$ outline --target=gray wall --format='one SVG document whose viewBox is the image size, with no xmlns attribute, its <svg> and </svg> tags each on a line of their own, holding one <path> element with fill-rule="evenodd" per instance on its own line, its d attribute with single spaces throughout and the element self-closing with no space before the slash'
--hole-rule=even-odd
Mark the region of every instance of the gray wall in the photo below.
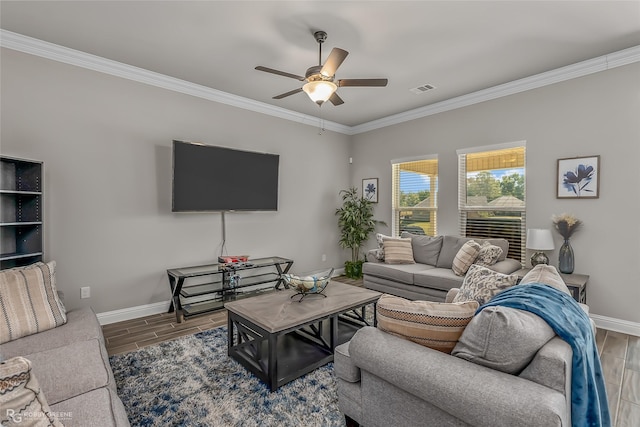
<svg viewBox="0 0 640 427">
<path fill-rule="evenodd" d="M 551 227 L 551 215 L 571 211 L 584 221 L 584 227 L 571 239 L 576 255 L 576 272 L 589 274 L 588 301 L 593 314 L 639 323 L 640 227 L 635 219 L 640 200 L 635 166 L 639 157 L 640 65 L 635 64 L 460 109 L 350 137 L 330 132 L 321 136 L 311 127 L 8 50 L 2 49 L 1 154 L 45 161 L 45 258 L 58 261 L 58 282 L 70 308 L 91 304 L 98 313 L 168 300 L 167 268 L 209 262 L 218 255 L 221 238 L 221 214 L 174 214 L 170 212 L 170 145 L 173 138 L 281 154 L 280 207 L 278 212 L 227 214 L 227 252 L 260 256 L 279 255 L 294 258 L 296 272 L 326 267 L 340 267 L 348 255 L 339 248 L 334 210 L 341 203 L 337 192 L 351 183 L 360 187 L 362 178 L 379 177 L 380 198 L 375 216 L 391 225 L 391 159 L 431 154 L 439 155 L 439 233 L 457 233 L 457 168 L 456 149 L 527 140 L 527 222 L 529 227 Z M 559 200 L 555 198 L 556 160 L 560 158 L 601 154 L 601 197 L 596 200 Z M 79 300 L 79 287 L 91 286 L 92 299 Z M 557 252 L 550 255 L 557 265 Z"/>
<path fill-rule="evenodd" d="M 552 228 L 551 215 L 565 212 L 574 213 L 585 225 L 571 238 L 576 260 L 576 273 L 589 274 L 588 301 L 593 314 L 640 323 L 640 297 L 640 227 L 637 220 L 640 197 L 638 186 L 637 164 L 640 154 L 640 66 L 636 63 L 561 83 L 354 136 L 352 140 L 353 171 L 352 182 L 358 186 L 362 178 L 379 177 L 380 197 L 375 216 L 391 225 L 391 159 L 433 154 L 439 155 L 438 234 L 458 234 L 457 197 L 457 149 L 525 140 L 527 145 L 527 227 L 532 228 Z M 555 193 L 557 160 L 562 157 L 601 155 L 600 199 L 586 200 L 558 200 Z M 562 242 L 560 236 L 555 232 L 556 251 L 549 255 L 553 265 L 557 265 L 557 250 Z"/>
<path fill-rule="evenodd" d="M 348 149 L 350 137 L 330 132 L 321 135 L 312 127 L 220 104 L 9 50 L 3 48 L 1 68 L 1 153 L 7 155 L 42 160 L 45 164 L 45 259 L 58 261 L 58 287 L 65 292 L 68 308 L 91 305 L 97 313 L 165 301 L 171 297 L 165 269 L 211 262 L 219 255 L 221 232 L 221 214 L 174 214 L 170 212 L 171 174 L 171 140 L 181 139 L 256 151 L 280 154 L 280 192 L 278 212 L 230 213 L 226 215 L 228 254 L 249 254 L 253 257 L 278 255 L 295 259 L 294 270 L 300 272 L 343 265 L 344 253 L 339 247 L 335 209 L 340 203 L 339 190 L 349 185 Z M 91 286 L 91 299 L 79 300 L 81 286 Z M 327 254 L 327 262 L 321 262 L 322 254 Z"/>
</svg>

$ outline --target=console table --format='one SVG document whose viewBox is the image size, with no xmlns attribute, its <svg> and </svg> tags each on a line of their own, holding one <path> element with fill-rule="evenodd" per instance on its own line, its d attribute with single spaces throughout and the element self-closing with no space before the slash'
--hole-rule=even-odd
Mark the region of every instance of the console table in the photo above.
<svg viewBox="0 0 640 427">
<path fill-rule="evenodd" d="M 225 302 L 256 295 L 272 289 L 278 289 L 281 285 L 285 285 L 282 275 L 287 273 L 293 264 L 293 260 L 279 257 L 252 259 L 245 263 L 231 264 L 215 263 L 206 265 L 169 269 L 167 271 L 172 297 L 168 313 L 175 311 L 177 321 L 181 322 L 183 317 L 188 317 L 222 309 Z"/>
<path fill-rule="evenodd" d="M 589 279 L 589 275 L 572 273 L 574 274 L 568 274 L 560 273 L 560 275 L 570 291 L 571 291 L 573 297 L 578 303 L 586 304 L 587 283 Z M 515 272 L 518 276 L 518 282 L 532 269 L 528 268 L 524 268 Z"/>
</svg>

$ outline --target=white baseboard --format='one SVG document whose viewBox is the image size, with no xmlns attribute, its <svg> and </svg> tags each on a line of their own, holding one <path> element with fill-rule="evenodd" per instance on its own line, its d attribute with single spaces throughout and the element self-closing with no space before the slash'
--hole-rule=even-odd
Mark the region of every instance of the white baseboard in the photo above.
<svg viewBox="0 0 640 427">
<path fill-rule="evenodd" d="M 118 322 L 135 319 L 156 314 L 166 313 L 169 308 L 170 301 L 163 302 L 160 302 L 122 309 L 102 313 L 98 313 L 97 316 L 100 324 L 105 325 Z"/>
<path fill-rule="evenodd" d="M 105 325 L 118 322 L 135 319 L 156 314 L 166 313 L 169 309 L 170 301 L 163 302 L 160 302 L 122 309 L 96 314 L 101 325 Z M 334 270 L 333 277 L 339 276 L 344 274 L 344 268 L 339 268 Z"/>
<path fill-rule="evenodd" d="M 169 308 L 170 301 L 161 302 L 112 311 L 96 314 L 101 325 L 105 325 L 109 324 L 143 317 L 156 314 L 166 313 Z M 640 324 L 628 321 L 594 314 L 590 314 L 596 325 L 599 328 L 640 337 Z M 344 268 L 334 270 L 334 277 L 344 274 Z"/>
<path fill-rule="evenodd" d="M 598 328 L 604 329 L 612 331 L 619 332 L 630 335 L 639 336 L 640 338 L 640 324 L 638 323 L 628 321 L 604 316 L 591 314 L 590 316 L 593 320 Z"/>
</svg>

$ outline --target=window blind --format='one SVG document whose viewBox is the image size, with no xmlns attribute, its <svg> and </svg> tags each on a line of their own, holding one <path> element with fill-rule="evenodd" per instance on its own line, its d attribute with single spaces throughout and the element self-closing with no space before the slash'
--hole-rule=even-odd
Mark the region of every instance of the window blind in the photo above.
<svg viewBox="0 0 640 427">
<path fill-rule="evenodd" d="M 461 236 L 488 238 L 506 238 L 509 242 L 509 250 L 508 257 L 524 262 L 526 254 L 526 205 L 525 182 L 526 147 L 522 145 L 499 149 L 491 149 L 486 151 L 458 152 L 459 170 L 459 223 Z"/>
</svg>

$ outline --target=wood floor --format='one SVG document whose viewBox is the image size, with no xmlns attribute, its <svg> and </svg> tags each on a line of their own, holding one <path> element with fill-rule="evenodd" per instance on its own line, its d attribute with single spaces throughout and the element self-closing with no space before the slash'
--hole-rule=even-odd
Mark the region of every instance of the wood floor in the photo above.
<svg viewBox="0 0 640 427">
<path fill-rule="evenodd" d="M 599 329 L 596 335 L 596 341 L 601 359 L 607 390 L 613 427 L 640 427 L 640 337 Z M 162 342 L 225 325 L 227 321 L 226 309 L 209 314 L 193 318 L 177 324 L 174 313 L 165 313 L 103 326 L 103 330 L 109 355 L 124 353 Z M 335 280 L 361 287 L 362 282 L 339 277 Z"/>
</svg>

